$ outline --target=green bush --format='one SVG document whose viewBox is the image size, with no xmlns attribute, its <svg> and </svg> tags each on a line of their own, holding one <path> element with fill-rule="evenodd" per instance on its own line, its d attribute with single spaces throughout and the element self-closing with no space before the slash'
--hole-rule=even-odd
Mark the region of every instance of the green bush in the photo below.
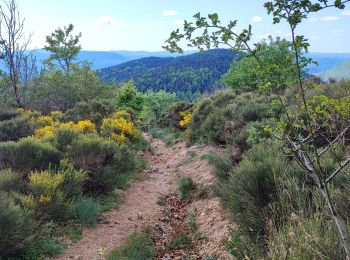
<svg viewBox="0 0 350 260">
<path fill-rule="evenodd" d="M 265 239 L 268 232 L 267 222 L 271 221 L 274 225 L 278 225 L 280 220 L 278 213 L 280 209 L 278 194 L 277 181 L 279 177 L 288 169 L 287 164 L 279 154 L 280 146 L 270 141 L 253 147 L 244 157 L 240 164 L 231 170 L 228 179 L 220 181 L 217 190 L 224 204 L 233 215 L 234 219 L 242 231 L 253 240 L 259 239 L 261 243 Z"/>
<path fill-rule="evenodd" d="M 28 247 L 22 255 L 20 255 L 21 259 L 46 259 L 48 256 L 51 257 L 58 255 L 64 251 L 64 247 L 61 241 L 54 237 L 54 222 L 47 222 L 40 226 L 40 230 L 37 234 L 36 238 Z"/>
<path fill-rule="evenodd" d="M 25 185 L 23 180 L 23 176 L 20 174 L 15 172 L 10 169 L 0 170 L 0 191 L 8 192 L 12 191 L 19 192 L 23 192 L 25 188 Z"/>
<path fill-rule="evenodd" d="M 31 136 L 34 132 L 34 125 L 30 121 L 28 118 L 20 117 L 16 117 L 11 119 L 3 121 L 0 121 L 0 140 L 1 142 L 8 141 L 16 141 L 23 137 Z"/>
<path fill-rule="evenodd" d="M 196 105 L 193 114 L 187 133 L 190 143 L 201 141 L 224 145 L 234 142 L 244 149 L 248 147 L 246 142 L 248 137 L 247 129 L 244 129 L 247 124 L 263 121 L 274 116 L 278 116 L 279 112 L 279 108 L 274 108 L 271 104 L 272 99 L 257 93 L 243 93 L 237 96 L 231 91 L 219 91 L 210 96 L 206 97 Z"/>
<path fill-rule="evenodd" d="M 128 181 L 131 177 L 141 167 L 143 166 L 138 162 L 136 153 L 134 152 L 126 146 L 119 146 L 114 142 L 93 135 L 91 136 L 84 136 L 82 135 L 75 139 L 68 150 L 68 159 L 73 162 L 75 166 L 85 171 L 87 175 L 87 179 L 84 185 L 84 192 L 87 194 L 105 194 L 111 192 L 119 184 L 124 185 L 120 180 L 124 180 Z"/>
<path fill-rule="evenodd" d="M 18 116 L 18 115 L 17 111 L 13 110 L 1 110 L 0 113 L 0 121 L 9 120 L 17 116 Z"/>
<path fill-rule="evenodd" d="M 93 171 L 89 174 L 90 180 L 88 184 L 88 189 L 90 193 L 97 194 L 104 194 L 108 193 L 112 191 L 117 187 L 120 189 L 124 189 L 128 186 L 129 182 L 137 170 L 138 164 L 137 159 L 137 155 L 126 146 L 121 146 L 116 148 L 115 152 L 112 159 L 108 165 L 99 168 Z"/>
<path fill-rule="evenodd" d="M 106 258 L 109 260 L 121 260 L 125 259 L 132 260 L 150 260 L 154 259 L 156 252 L 154 243 L 153 243 L 151 230 L 148 228 L 144 228 L 141 232 L 137 233 L 133 233 L 129 238 L 125 246 L 112 252 L 112 254 Z"/>
<path fill-rule="evenodd" d="M 337 228 L 331 219 L 327 216 L 328 214 L 316 214 L 311 217 L 302 217 L 294 215 L 294 216 L 284 228 L 278 231 L 275 231 L 269 244 L 269 247 L 271 259 L 346 259 L 346 257 L 337 230 Z M 348 225 L 348 231 L 350 231 L 350 227 Z"/>
<path fill-rule="evenodd" d="M 47 169 L 50 165 L 53 167 L 56 165 L 58 165 L 62 155 L 59 151 L 48 143 L 44 143 L 40 141 L 33 138 L 25 138 L 15 142 L 11 141 L 2 143 L 0 143 L 0 169 L 11 168 L 16 171 L 21 172 L 27 173 L 33 170 L 38 170 Z"/>
<path fill-rule="evenodd" d="M 181 179 L 178 184 L 178 189 L 182 198 L 185 199 L 191 198 L 190 197 L 192 192 L 195 190 L 196 186 L 194 182 L 191 177 L 185 177 Z"/>
<path fill-rule="evenodd" d="M 59 173 L 63 173 L 64 179 L 61 189 L 65 195 L 65 198 L 70 199 L 75 199 L 75 198 L 80 196 L 82 192 L 82 186 L 86 179 L 86 174 L 81 170 L 75 169 L 74 165 L 67 160 L 63 160 L 60 162 L 60 166 L 58 170 Z"/>
<path fill-rule="evenodd" d="M 69 148 L 67 153 L 68 157 L 74 164 L 76 166 L 85 171 L 89 174 L 93 171 L 111 163 L 113 160 L 114 155 L 117 149 L 117 146 L 115 142 L 104 139 L 97 136 L 92 135 L 92 136 L 79 135 L 73 142 Z"/>
<path fill-rule="evenodd" d="M 53 146 L 63 153 L 67 152 L 67 151 L 71 146 L 73 142 L 77 139 L 80 134 L 76 131 L 74 129 L 64 128 L 58 128 L 56 132 L 54 138 L 53 136 L 52 142 Z"/>
<path fill-rule="evenodd" d="M 218 176 L 219 181 L 226 181 L 230 175 L 230 171 L 232 171 L 233 167 L 232 163 L 229 158 L 228 154 L 221 154 L 212 153 L 208 154 L 208 161 L 213 167 L 213 173 L 214 173 L 217 178 Z"/>
<path fill-rule="evenodd" d="M 77 201 L 76 201 L 75 205 L 76 213 L 77 217 L 81 223 L 89 227 L 95 226 L 97 222 L 100 215 L 101 211 L 98 204 L 91 198 L 82 198 Z"/>
<path fill-rule="evenodd" d="M 14 199 L 10 197 L 7 193 L 0 192 L 0 256 L 3 256 L 21 252 L 23 251 L 34 238 L 33 236 L 36 228 L 36 224 L 33 218 L 32 212 L 26 209 L 15 203 Z"/>
<path fill-rule="evenodd" d="M 101 126 L 103 118 L 107 117 L 115 111 L 115 105 L 113 104 L 113 100 L 109 99 L 104 99 L 98 98 L 92 100 L 88 103 L 84 101 L 79 102 L 75 104 L 74 108 L 67 110 L 64 115 L 63 118 L 64 121 L 72 121 L 76 122 L 82 120 L 90 120 L 98 126 Z"/>
</svg>

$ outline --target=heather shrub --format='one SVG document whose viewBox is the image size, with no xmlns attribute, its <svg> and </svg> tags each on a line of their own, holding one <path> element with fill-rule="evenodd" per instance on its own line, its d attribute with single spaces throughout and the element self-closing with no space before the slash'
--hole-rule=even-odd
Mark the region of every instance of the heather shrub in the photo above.
<svg viewBox="0 0 350 260">
<path fill-rule="evenodd" d="M 117 146 L 115 142 L 104 139 L 94 135 L 88 136 L 83 135 L 79 135 L 72 143 L 67 152 L 68 159 L 73 162 L 75 166 L 85 171 L 88 175 L 93 171 L 111 163 L 117 148 Z"/>
<path fill-rule="evenodd" d="M 111 99 L 104 99 L 98 98 L 92 100 L 88 103 L 84 101 L 79 102 L 75 104 L 74 108 L 70 109 L 66 111 L 62 118 L 65 121 L 72 121 L 76 122 L 82 120 L 87 120 L 87 119 L 91 120 L 99 127 L 102 123 L 103 118 L 107 117 L 115 111 L 115 106 Z"/>
<path fill-rule="evenodd" d="M 109 164 L 102 167 L 97 168 L 89 174 L 89 179 L 85 186 L 85 190 L 91 193 L 98 194 L 105 194 L 113 191 L 117 187 L 123 189 L 127 186 L 129 181 L 133 175 L 138 169 L 138 159 L 135 153 L 125 146 L 121 146 L 116 148 L 113 155 L 112 159 Z"/>
<path fill-rule="evenodd" d="M 65 198 L 73 199 L 79 197 L 82 193 L 82 186 L 86 179 L 86 175 L 82 170 L 78 169 L 75 168 L 74 165 L 67 160 L 61 160 L 60 165 L 57 172 L 63 174 L 64 178 L 61 188 L 61 189 L 65 196 Z"/>
<path fill-rule="evenodd" d="M 220 91 L 210 96 L 206 97 L 196 105 L 191 118 L 186 135 L 191 143 L 202 141 L 210 143 L 225 145 L 235 143 L 244 149 L 248 147 L 247 142 L 249 136 L 247 125 L 257 122 L 264 122 L 268 119 L 279 114 L 279 107 L 274 107 L 271 102 L 271 99 L 257 93 L 243 93 L 237 96 L 231 91 Z M 259 134 L 262 133 L 259 125 Z"/>
<path fill-rule="evenodd" d="M 12 191 L 19 192 L 23 192 L 25 188 L 25 184 L 23 180 L 23 175 L 15 172 L 10 169 L 6 169 L 4 170 L 0 170 L 0 191 L 8 192 Z"/>
<path fill-rule="evenodd" d="M 89 227 L 95 226 L 97 222 L 100 215 L 101 211 L 97 203 L 91 198 L 81 198 L 75 202 L 75 208 L 77 217 L 81 223 Z"/>
<path fill-rule="evenodd" d="M 12 197 L 8 193 L 0 192 L 0 256 L 9 255 L 21 252 L 26 248 L 33 238 L 30 239 L 34 233 L 36 229 L 36 225 L 31 211 L 18 205 Z"/>
<path fill-rule="evenodd" d="M 317 213 L 311 217 L 307 217 L 294 215 L 290 217 L 289 221 L 282 229 L 274 231 L 272 238 L 268 245 L 271 259 L 346 259 L 346 257 L 334 222 L 327 216 L 326 212 L 322 213 Z M 350 230 L 348 225 L 348 230 Z"/>
<path fill-rule="evenodd" d="M 0 143 L 0 169 L 11 168 L 16 171 L 27 173 L 33 170 L 40 170 L 47 169 L 51 165 L 52 167 L 59 164 L 62 155 L 58 150 L 48 143 L 42 142 L 33 138 L 25 138 L 15 142 L 11 141 L 2 143 Z"/>
<path fill-rule="evenodd" d="M 1 110 L 0 113 L 0 121 L 9 120 L 17 116 L 19 114 L 14 110 Z"/>
<path fill-rule="evenodd" d="M 196 188 L 196 186 L 194 182 L 191 177 L 185 177 L 181 179 L 178 184 L 178 189 L 180 193 L 181 197 L 181 198 L 185 199 L 189 199 L 192 193 Z"/>
<path fill-rule="evenodd" d="M 279 154 L 280 146 L 270 141 L 253 147 L 244 157 L 238 166 L 231 168 L 228 179 L 220 181 L 217 190 L 224 204 L 232 214 L 233 217 L 242 231 L 255 242 L 256 239 L 260 243 L 265 239 L 268 234 L 268 228 L 267 223 L 270 222 L 274 225 L 279 225 L 280 217 L 278 213 L 281 207 L 279 203 L 278 190 L 278 178 L 288 169 L 287 164 Z"/>
<path fill-rule="evenodd" d="M 31 136 L 34 132 L 34 124 L 28 118 L 22 117 L 16 117 L 11 119 L 0 121 L 0 140 L 1 142 L 8 141 L 16 141 L 23 137 Z"/>
<path fill-rule="evenodd" d="M 60 151 L 64 153 L 65 152 L 70 148 L 74 140 L 77 139 L 80 134 L 80 133 L 73 129 L 69 128 L 58 128 L 60 129 L 56 129 L 54 137 L 53 137 L 51 142 L 53 146 L 57 148 Z"/>
</svg>

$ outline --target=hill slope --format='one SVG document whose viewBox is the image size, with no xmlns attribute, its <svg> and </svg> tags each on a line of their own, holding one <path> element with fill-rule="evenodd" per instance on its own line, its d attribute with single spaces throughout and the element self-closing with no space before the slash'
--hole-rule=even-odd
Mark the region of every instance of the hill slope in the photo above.
<svg viewBox="0 0 350 260">
<path fill-rule="evenodd" d="M 350 54 L 348 53 L 320 53 L 314 52 L 316 53 L 311 53 L 307 54 L 307 57 L 311 57 L 312 58 L 320 64 L 318 65 L 310 65 L 308 69 L 309 69 L 309 73 L 314 74 L 320 74 L 332 69 L 333 69 L 339 66 L 345 62 L 350 61 Z"/>
<path fill-rule="evenodd" d="M 337 67 L 331 69 L 326 71 L 319 74 L 321 77 L 325 79 L 334 78 L 339 80 L 340 79 L 350 79 L 350 60 L 348 61 L 343 63 Z"/>
<path fill-rule="evenodd" d="M 118 82 L 124 82 L 129 80 L 133 80 L 140 91 L 146 91 L 151 89 L 157 91 L 162 89 L 169 92 L 186 93 L 195 93 L 212 92 L 221 85 L 217 82 L 223 74 L 226 73 L 233 60 L 236 56 L 234 52 L 224 49 L 217 49 L 174 58 L 168 57 L 165 58 L 155 57 L 144 58 L 131 61 L 112 67 L 102 69 L 98 72 L 98 76 L 103 80 L 109 83 Z"/>
</svg>

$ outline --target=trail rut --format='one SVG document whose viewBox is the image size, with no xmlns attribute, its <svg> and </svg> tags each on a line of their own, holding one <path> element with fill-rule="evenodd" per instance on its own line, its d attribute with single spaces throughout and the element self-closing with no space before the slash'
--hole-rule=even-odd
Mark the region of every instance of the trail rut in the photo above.
<svg viewBox="0 0 350 260">
<path fill-rule="evenodd" d="M 191 176 L 198 183 L 209 185 L 213 184 L 214 178 L 211 174 L 211 168 L 206 161 L 200 159 L 200 155 L 207 153 L 215 148 L 207 146 L 200 146 L 189 148 L 182 142 L 178 143 L 172 147 L 166 147 L 163 141 L 156 139 L 148 138 L 155 150 L 154 154 L 145 155 L 149 162 L 149 166 L 144 173 L 147 177 L 140 181 L 134 182 L 129 189 L 125 192 L 124 201 L 119 208 L 106 213 L 104 216 L 104 221 L 93 228 L 84 230 L 82 239 L 75 244 L 68 248 L 64 254 L 60 255 L 57 259 L 72 259 L 87 260 L 104 259 L 114 249 L 122 245 L 127 237 L 134 231 L 146 226 L 154 226 L 158 223 L 161 216 L 162 208 L 157 202 L 158 197 L 167 195 L 176 192 L 178 180 L 184 176 Z M 226 234 L 225 230 L 228 223 L 226 215 L 222 209 L 217 198 L 211 196 L 203 201 L 194 201 L 188 208 L 197 212 L 198 216 L 199 231 L 203 233 L 208 239 L 197 247 L 203 256 L 215 254 L 220 259 L 229 259 L 225 253 L 221 245 L 221 240 Z"/>
</svg>

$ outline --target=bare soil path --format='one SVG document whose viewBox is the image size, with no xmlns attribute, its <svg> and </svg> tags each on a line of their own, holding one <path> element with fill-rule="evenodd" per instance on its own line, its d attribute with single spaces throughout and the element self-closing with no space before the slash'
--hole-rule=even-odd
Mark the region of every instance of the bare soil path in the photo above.
<svg viewBox="0 0 350 260">
<path fill-rule="evenodd" d="M 185 176 L 191 176 L 196 183 L 204 187 L 208 187 L 213 184 L 214 178 L 211 174 L 211 168 L 205 160 L 201 160 L 201 156 L 216 148 L 205 146 L 200 146 L 189 148 L 182 142 L 176 144 L 172 147 L 166 147 L 163 141 L 147 137 L 155 149 L 155 153 L 147 155 L 149 162 L 149 168 L 144 172 L 148 177 L 140 181 L 134 182 L 129 189 L 125 192 L 124 201 L 119 208 L 106 213 L 104 216 L 105 221 L 93 228 L 84 230 L 83 238 L 75 244 L 68 248 L 66 252 L 56 259 L 65 259 L 96 260 L 103 259 L 114 249 L 122 245 L 127 237 L 134 231 L 146 226 L 156 226 L 162 214 L 162 206 L 157 204 L 158 198 L 176 192 L 178 180 Z M 202 257 L 215 255 L 218 259 L 230 259 L 230 257 L 225 253 L 221 242 L 226 233 L 228 222 L 226 215 L 220 205 L 219 200 L 211 194 L 200 200 L 195 200 L 188 206 L 188 210 L 197 214 L 199 230 L 206 238 L 198 246 L 199 253 Z"/>
</svg>

